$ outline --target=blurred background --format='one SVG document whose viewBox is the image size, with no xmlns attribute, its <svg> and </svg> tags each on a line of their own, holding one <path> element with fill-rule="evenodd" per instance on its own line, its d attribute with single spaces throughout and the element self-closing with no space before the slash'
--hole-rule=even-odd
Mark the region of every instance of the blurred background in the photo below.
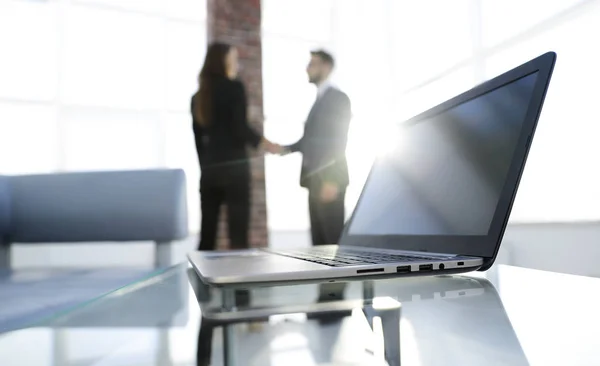
<svg viewBox="0 0 600 366">
<path fill-rule="evenodd" d="M 558 53 L 558 61 L 511 218 L 500 261 L 522 266 L 598 276 L 600 272 L 592 259 L 600 254 L 600 171 L 597 167 L 600 154 L 597 94 L 600 54 L 594 35 L 600 34 L 600 0 L 503 0 L 407 1 L 389 0 L 262 0 L 262 73 L 265 136 L 278 143 L 292 143 L 302 134 L 303 122 L 315 98 L 315 89 L 308 84 L 305 72 L 310 50 L 321 46 L 331 51 L 338 61 L 333 81 L 351 97 L 354 114 L 347 153 L 352 177 L 346 204 L 351 213 L 374 156 L 386 145 L 386 126 L 403 120 L 550 49 Z M 207 44 L 207 0 L 0 0 L 0 175 L 171 167 L 184 169 L 187 175 L 190 232 L 198 235 L 200 215 L 198 193 L 199 170 L 191 128 L 189 101 L 197 86 L 197 78 Z M 307 195 L 298 185 L 300 156 L 270 157 L 265 158 L 266 208 L 269 246 L 309 245 Z M 13 254 L 14 267 L 102 265 L 142 265 L 152 263 L 152 244 L 140 242 L 134 245 L 36 246 L 16 245 Z M 177 250 L 183 253 L 196 245 L 193 236 Z"/>
</svg>

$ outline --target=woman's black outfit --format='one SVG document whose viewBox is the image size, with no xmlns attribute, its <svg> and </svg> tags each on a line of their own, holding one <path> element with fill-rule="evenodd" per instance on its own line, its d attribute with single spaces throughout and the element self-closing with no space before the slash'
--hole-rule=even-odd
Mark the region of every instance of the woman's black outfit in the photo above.
<svg viewBox="0 0 600 366">
<path fill-rule="evenodd" d="M 202 212 L 200 250 L 214 250 L 216 245 L 219 211 L 224 203 L 227 209 L 228 229 L 231 249 L 249 248 L 248 236 L 250 215 L 250 182 L 251 178 L 249 157 L 246 149 L 248 145 L 256 147 L 260 144 L 262 137 L 249 126 L 247 119 L 247 103 L 245 89 L 241 82 L 222 77 L 212 81 L 212 97 L 209 123 L 205 126 L 201 125 L 194 118 L 193 125 L 197 152 L 201 169 L 200 191 Z M 194 98 L 192 98 L 192 116 L 194 109 Z"/>
</svg>

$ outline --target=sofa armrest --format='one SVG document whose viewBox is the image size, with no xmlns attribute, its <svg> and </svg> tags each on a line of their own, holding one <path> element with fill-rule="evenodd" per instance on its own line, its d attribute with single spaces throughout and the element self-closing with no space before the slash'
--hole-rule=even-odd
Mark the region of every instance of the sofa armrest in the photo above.
<svg viewBox="0 0 600 366">
<path fill-rule="evenodd" d="M 11 216 L 11 199 L 9 185 L 9 178 L 5 176 L 0 176 L 0 247 L 6 241 L 10 232 Z"/>
<path fill-rule="evenodd" d="M 10 183 L 12 203 L 11 227 L 11 241 L 27 243 L 40 242 L 152 241 L 161 242 L 181 239 L 187 236 L 188 232 L 185 173 L 181 170 L 162 170 L 95 172 L 22 176 L 10 177 Z"/>
</svg>

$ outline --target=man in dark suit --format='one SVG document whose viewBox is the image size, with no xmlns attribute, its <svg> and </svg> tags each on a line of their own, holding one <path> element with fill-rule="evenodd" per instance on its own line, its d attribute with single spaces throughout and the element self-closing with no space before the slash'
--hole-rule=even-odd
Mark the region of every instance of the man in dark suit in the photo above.
<svg viewBox="0 0 600 366">
<path fill-rule="evenodd" d="M 306 120 L 303 137 L 297 142 L 285 148 L 285 152 L 301 152 L 303 156 L 300 185 L 309 190 L 309 210 L 313 245 L 337 244 L 342 232 L 344 224 L 344 206 L 345 192 L 349 182 L 348 168 L 345 154 L 349 125 L 351 117 L 351 104 L 347 95 L 332 85 L 329 79 L 334 67 L 334 59 L 329 53 L 321 50 L 311 52 L 311 59 L 307 68 L 309 82 L 317 86 L 317 98 Z"/>
</svg>

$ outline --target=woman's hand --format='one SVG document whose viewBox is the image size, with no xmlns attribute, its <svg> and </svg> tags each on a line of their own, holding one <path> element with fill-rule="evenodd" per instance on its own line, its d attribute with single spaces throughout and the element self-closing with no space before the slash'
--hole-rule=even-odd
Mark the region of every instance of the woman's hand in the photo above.
<svg viewBox="0 0 600 366">
<path fill-rule="evenodd" d="M 271 154 L 275 154 L 279 155 L 283 153 L 285 149 L 280 145 L 272 142 L 265 138 L 264 137 L 261 143 L 261 147 Z"/>
</svg>

